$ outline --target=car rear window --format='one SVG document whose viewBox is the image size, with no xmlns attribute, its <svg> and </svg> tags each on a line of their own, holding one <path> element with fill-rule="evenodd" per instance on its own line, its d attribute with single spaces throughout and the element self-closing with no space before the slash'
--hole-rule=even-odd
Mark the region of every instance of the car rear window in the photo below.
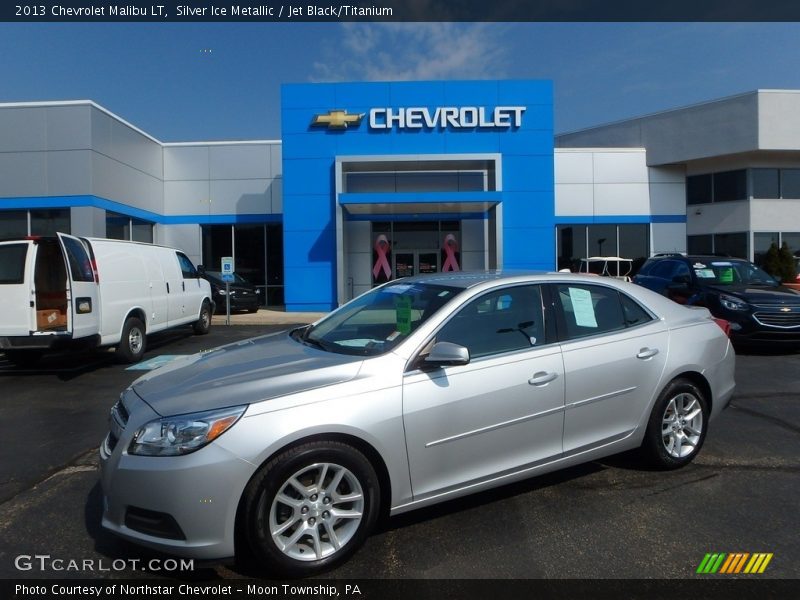
<svg viewBox="0 0 800 600">
<path fill-rule="evenodd" d="M 0 245 L 0 285 L 7 284 L 21 284 L 24 280 L 25 261 L 29 245 L 24 243 L 19 244 L 10 244 Z"/>
</svg>

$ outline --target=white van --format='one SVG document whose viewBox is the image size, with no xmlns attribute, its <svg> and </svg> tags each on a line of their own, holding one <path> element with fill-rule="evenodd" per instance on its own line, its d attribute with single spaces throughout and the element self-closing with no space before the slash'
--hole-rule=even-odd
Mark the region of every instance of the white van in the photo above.
<svg viewBox="0 0 800 600">
<path fill-rule="evenodd" d="M 214 308 L 209 283 L 200 277 L 192 262 L 180 250 L 151 244 L 94 238 L 79 238 L 59 233 L 54 237 L 36 237 L 0 242 L 0 351 L 17 364 L 32 364 L 46 350 L 69 344 L 92 346 L 116 346 L 116 352 L 124 362 L 138 362 L 144 353 L 148 334 L 181 324 L 193 324 L 196 334 L 208 333 Z"/>
</svg>

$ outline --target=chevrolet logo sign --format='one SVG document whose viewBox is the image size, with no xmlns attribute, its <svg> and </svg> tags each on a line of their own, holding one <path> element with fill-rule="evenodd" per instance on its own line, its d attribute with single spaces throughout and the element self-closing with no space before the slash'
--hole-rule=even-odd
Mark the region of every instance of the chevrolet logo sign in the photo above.
<svg viewBox="0 0 800 600">
<path fill-rule="evenodd" d="M 346 129 L 349 127 L 358 127 L 365 113 L 355 114 L 348 114 L 346 110 L 336 109 L 334 110 L 329 110 L 327 114 L 320 114 L 313 117 L 311 124 L 313 126 L 325 126 L 329 129 Z"/>
<path fill-rule="evenodd" d="M 791 312 L 791 308 L 787 307 L 783 307 L 779 310 L 782 312 Z"/>
</svg>

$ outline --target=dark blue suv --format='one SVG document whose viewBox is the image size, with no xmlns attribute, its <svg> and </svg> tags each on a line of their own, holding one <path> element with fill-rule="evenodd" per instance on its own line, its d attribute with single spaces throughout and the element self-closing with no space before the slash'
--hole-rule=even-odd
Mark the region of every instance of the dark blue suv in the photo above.
<svg viewBox="0 0 800 600">
<path fill-rule="evenodd" d="M 770 343 L 784 342 L 800 346 L 800 293 L 784 286 L 754 264 L 742 259 L 714 256 L 685 256 L 676 254 L 657 256 L 649 259 L 642 267 L 634 278 L 634 282 L 664 295 L 681 304 L 704 306 L 715 316 L 728 320 L 731 325 L 731 339 L 736 342 Z"/>
</svg>

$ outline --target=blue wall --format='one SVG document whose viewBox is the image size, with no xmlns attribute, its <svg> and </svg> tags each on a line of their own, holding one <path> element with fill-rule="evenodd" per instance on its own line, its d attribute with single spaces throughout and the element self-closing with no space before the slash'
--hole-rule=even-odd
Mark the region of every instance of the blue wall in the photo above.
<svg viewBox="0 0 800 600">
<path fill-rule="evenodd" d="M 282 86 L 283 195 L 284 250 L 286 303 L 288 311 L 329 310 L 336 307 L 335 156 L 356 155 L 450 154 L 459 153 L 501 153 L 502 160 L 503 267 L 511 269 L 552 269 L 555 264 L 552 83 L 548 81 L 442 81 L 434 82 L 295 84 Z M 525 106 L 520 128 L 497 129 L 369 130 L 368 113 L 371 108 L 428 107 L 431 111 L 442 106 L 483 106 L 490 112 L 497 106 Z M 324 114 L 333 109 L 343 109 L 350 113 L 367 113 L 359 127 L 340 130 L 311 127 L 314 114 Z"/>
</svg>

